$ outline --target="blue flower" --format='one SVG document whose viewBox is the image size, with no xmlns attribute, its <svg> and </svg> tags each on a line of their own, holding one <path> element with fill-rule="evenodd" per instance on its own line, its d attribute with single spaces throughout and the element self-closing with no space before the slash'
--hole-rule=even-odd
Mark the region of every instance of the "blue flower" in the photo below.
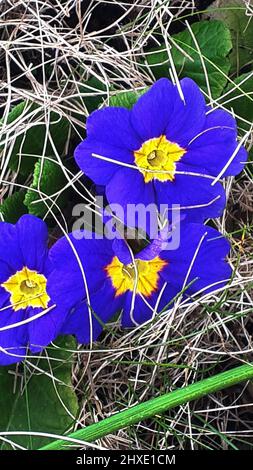
<svg viewBox="0 0 253 470">
<path fill-rule="evenodd" d="M 52 274 L 52 265 L 49 255 L 47 245 L 48 234 L 46 224 L 36 217 L 29 215 L 24 215 L 19 220 L 16 225 L 0 222 L 0 364 L 4 365 L 22 361 L 26 355 L 29 348 L 32 353 L 41 351 L 47 345 L 56 338 L 68 312 L 62 308 L 59 295 L 53 299 L 49 293 L 50 285 L 55 283 Z"/>
<path fill-rule="evenodd" d="M 91 326 L 93 332 L 92 337 L 95 341 L 103 328 L 103 324 L 107 322 L 118 312 L 122 311 L 122 325 L 126 327 L 138 325 L 150 320 L 155 312 L 159 312 L 169 304 L 184 289 L 184 297 L 190 297 L 201 290 L 206 293 L 225 285 L 231 276 L 231 270 L 225 258 L 229 250 L 229 243 L 214 229 L 204 225 L 195 223 L 185 224 L 181 232 L 181 239 L 178 249 L 168 250 L 168 240 L 162 234 L 134 256 L 125 241 L 121 239 L 110 240 L 106 239 L 80 239 L 80 231 L 77 238 L 75 233 L 71 234 L 68 241 L 64 236 L 51 249 L 52 260 L 55 267 L 54 274 L 55 284 L 50 288 L 58 291 L 58 295 L 63 296 L 67 291 L 76 305 L 69 314 L 61 333 L 75 334 L 81 343 L 89 342 Z M 83 236 L 87 238 L 87 232 L 82 232 Z M 83 267 L 84 274 L 80 268 L 80 262 Z M 90 295 L 87 299 L 87 289 Z M 84 277 L 87 283 L 86 290 Z"/>
<path fill-rule="evenodd" d="M 75 159 L 81 170 L 98 185 L 104 185 L 109 204 L 117 203 L 124 208 L 129 204 L 168 204 L 170 211 L 172 204 L 179 204 L 183 213 L 189 216 L 189 222 L 201 222 L 207 218 L 220 216 L 225 205 L 225 194 L 221 183 L 213 180 L 222 173 L 222 177 L 240 173 L 247 158 L 247 151 L 242 146 L 230 162 L 231 157 L 237 148 L 237 132 L 235 119 L 226 111 L 219 109 L 214 110 L 206 106 L 204 98 L 197 85 L 191 79 L 185 78 L 180 83 L 184 99 L 183 101 L 176 87 L 167 79 L 159 79 L 137 102 L 131 110 L 119 107 L 109 107 L 93 112 L 87 120 L 87 137 L 75 150 Z M 128 224 L 125 218 L 123 223 Z"/>
</svg>

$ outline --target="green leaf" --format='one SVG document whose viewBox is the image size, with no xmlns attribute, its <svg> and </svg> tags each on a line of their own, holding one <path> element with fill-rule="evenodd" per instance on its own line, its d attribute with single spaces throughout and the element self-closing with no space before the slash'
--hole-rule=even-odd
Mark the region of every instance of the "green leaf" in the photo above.
<svg viewBox="0 0 253 470">
<path fill-rule="evenodd" d="M 227 57 L 232 47 L 231 36 L 228 28 L 221 21 L 203 21 L 192 24 L 191 28 L 194 38 L 188 29 L 173 36 L 173 41 L 190 57 L 188 57 L 174 45 L 171 50 L 172 58 L 178 74 L 180 78 L 185 77 L 191 77 L 204 91 L 208 91 L 202 61 L 204 62 L 208 76 L 212 97 L 216 98 L 220 96 L 227 82 L 227 77 L 230 67 L 230 61 Z M 156 78 L 169 76 L 169 70 L 170 62 L 166 48 L 163 45 L 161 48 L 146 56 L 147 61 L 153 72 Z"/>
<path fill-rule="evenodd" d="M 243 74 L 234 80 L 234 83 L 229 84 L 226 90 L 226 95 L 223 103 L 226 107 L 234 112 L 237 118 L 237 122 L 240 129 L 247 131 L 251 127 L 253 119 L 253 77 L 252 72 L 248 74 Z M 230 92 L 227 96 L 227 94 L 230 90 Z"/>
<path fill-rule="evenodd" d="M 0 416 L 1 414 L 0 426 L 1 432 L 6 431 L 31 431 L 58 434 L 62 434 L 71 429 L 74 423 L 74 418 L 77 414 L 78 410 L 77 398 L 71 383 L 72 354 L 64 349 L 76 350 L 76 345 L 75 340 L 70 336 L 59 339 L 57 343 L 58 349 L 52 347 L 47 349 L 49 362 L 44 352 L 41 360 L 33 359 L 28 359 L 35 367 L 40 368 L 42 372 L 30 365 L 19 366 L 20 370 L 16 371 L 14 366 L 8 366 L 0 368 L 0 385 L 1 389 L 0 400 Z M 35 449 L 48 442 L 48 438 L 42 437 L 23 436 L 10 436 L 11 440 L 29 449 Z M 3 449 L 9 448 L 8 444 L 2 444 Z"/>
<path fill-rule="evenodd" d="M 52 206 L 53 202 L 51 199 L 47 199 L 45 204 L 43 201 L 36 203 L 35 202 L 41 200 L 40 194 L 36 191 L 40 190 L 43 198 L 44 195 L 51 196 L 58 191 L 65 187 L 67 180 L 60 165 L 54 161 L 45 159 L 44 161 L 40 160 L 35 165 L 33 180 L 30 190 L 27 191 L 24 202 L 28 209 L 29 213 L 42 218 L 48 211 L 48 206 L 54 208 L 54 213 L 58 206 L 61 207 L 66 203 L 68 191 L 64 190 L 58 198 L 54 197 L 52 199 L 56 201 L 56 206 Z M 43 169 L 41 167 L 43 161 Z"/>
<path fill-rule="evenodd" d="M 230 56 L 231 66 L 231 71 L 232 73 L 236 72 L 238 76 L 240 69 L 253 62 L 253 27 L 252 18 L 246 15 L 245 0 L 220 0 L 213 3 L 212 5 L 208 10 L 208 16 L 215 19 L 221 20 L 230 29 L 233 46 Z"/>
<path fill-rule="evenodd" d="M 28 211 L 24 204 L 25 193 L 22 191 L 18 191 L 13 194 L 5 199 L 0 206 L 0 213 L 2 214 L 4 221 L 11 223 L 16 223 L 19 218 Z"/>
<path fill-rule="evenodd" d="M 54 155 L 54 150 L 47 134 L 47 128 L 45 115 L 36 103 L 32 103 L 22 102 L 13 108 L 9 114 L 7 120 L 8 128 L 3 127 L 3 120 L 0 120 L 0 129 L 1 133 L 0 150 L 4 150 L 4 141 L 8 140 L 8 147 L 14 143 L 12 148 L 9 166 L 13 171 L 19 170 L 22 174 L 27 175 L 33 170 L 35 163 L 42 154 L 45 147 L 45 156 Z M 51 111 L 47 117 L 49 121 L 49 131 L 55 147 L 60 155 L 63 153 L 65 147 L 69 129 L 69 123 L 67 119 L 63 118 L 58 114 Z"/>
<path fill-rule="evenodd" d="M 114 95 L 110 97 L 110 106 L 120 107 L 124 107 L 130 109 L 131 109 L 133 105 L 134 105 L 141 95 L 145 93 L 147 91 L 147 87 L 145 89 L 137 91 L 128 91 L 121 93 L 123 92 Z"/>
</svg>

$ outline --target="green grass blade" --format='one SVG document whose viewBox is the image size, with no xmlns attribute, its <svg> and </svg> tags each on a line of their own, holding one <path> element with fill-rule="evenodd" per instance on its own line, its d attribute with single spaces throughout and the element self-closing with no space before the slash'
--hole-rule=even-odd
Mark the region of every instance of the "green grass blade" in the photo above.
<svg viewBox="0 0 253 470">
<path fill-rule="evenodd" d="M 253 378 L 253 364 L 247 364 L 218 374 L 183 388 L 171 392 L 120 412 L 105 419 L 68 435 L 68 437 L 83 440 L 85 443 L 94 441 L 107 435 L 142 421 L 155 415 L 163 413 L 170 409 L 186 403 L 190 401 L 198 399 L 206 395 L 229 387 L 243 381 L 248 380 Z M 70 449 L 65 444 L 63 440 L 57 440 L 39 449 L 42 450 L 51 450 Z"/>
</svg>

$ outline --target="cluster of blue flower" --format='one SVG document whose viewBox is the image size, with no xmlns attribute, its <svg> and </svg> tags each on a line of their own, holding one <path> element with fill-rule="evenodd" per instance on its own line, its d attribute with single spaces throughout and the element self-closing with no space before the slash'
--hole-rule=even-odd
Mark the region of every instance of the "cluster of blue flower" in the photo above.
<svg viewBox="0 0 253 470">
<path fill-rule="evenodd" d="M 74 334 L 79 342 L 84 344 L 97 339 L 105 324 L 118 312 L 122 311 L 121 324 L 126 327 L 139 325 L 153 318 L 154 314 L 173 304 L 173 299 L 181 292 L 190 298 L 198 292 L 209 292 L 225 285 L 232 274 L 226 259 L 229 249 L 229 242 L 214 229 L 204 224 L 205 219 L 221 216 L 226 203 L 224 190 L 220 181 L 223 177 L 240 173 L 247 158 L 247 151 L 238 143 L 235 119 L 226 111 L 206 106 L 204 98 L 197 85 L 192 80 L 185 78 L 176 86 L 166 79 L 159 80 L 138 100 L 131 110 L 123 108 L 109 107 L 93 112 L 87 120 L 87 138 L 76 148 L 75 159 L 82 171 L 98 185 L 103 185 L 108 204 L 118 203 L 124 209 L 129 204 L 167 204 L 169 211 L 174 203 L 181 206 L 181 233 L 180 244 L 173 250 L 166 250 L 167 239 L 162 231 L 139 250 L 130 249 L 125 238 L 115 240 L 78 237 L 73 233 L 61 238 L 48 251 L 47 244 L 47 227 L 43 221 L 31 215 L 23 215 L 15 225 L 0 222 L 0 363 L 4 365 L 21 361 L 30 352 L 39 352 L 60 334 Z"/>
</svg>

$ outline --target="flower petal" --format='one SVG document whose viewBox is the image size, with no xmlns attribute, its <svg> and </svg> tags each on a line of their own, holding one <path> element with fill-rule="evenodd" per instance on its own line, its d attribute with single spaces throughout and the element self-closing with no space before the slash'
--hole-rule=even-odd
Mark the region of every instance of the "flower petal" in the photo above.
<svg viewBox="0 0 253 470">
<path fill-rule="evenodd" d="M 48 290 L 50 296 L 50 292 L 53 299 L 62 298 L 63 303 L 73 306 L 78 301 L 86 297 L 84 279 L 81 266 L 87 279 L 88 287 L 96 291 L 100 283 L 104 281 L 104 267 L 109 264 L 114 254 L 112 247 L 111 240 L 104 239 L 95 239 L 96 234 L 86 231 L 78 232 L 74 232 L 67 237 L 63 237 L 56 242 L 50 250 L 49 256 L 52 263 L 53 269 L 51 275 Z M 78 238 L 82 234 L 82 238 Z"/>
<path fill-rule="evenodd" d="M 29 333 L 29 346 L 31 351 L 35 353 L 41 351 L 49 344 L 54 340 L 55 340 L 60 333 L 60 330 L 64 322 L 68 312 L 63 306 L 64 305 L 60 304 L 54 308 L 46 313 L 41 317 L 34 320 L 27 324 Z M 42 309 L 30 308 L 28 309 L 29 315 L 29 319 L 35 316 L 42 311 Z"/>
<path fill-rule="evenodd" d="M 0 222 L 0 264 L 1 262 L 0 281 L 2 282 L 7 280 L 9 276 L 17 271 L 22 269 L 23 265 L 23 261 L 22 252 L 21 252 L 17 234 L 16 226 L 10 223 Z"/>
<path fill-rule="evenodd" d="M 49 268 L 49 266 L 46 267 L 48 251 L 47 246 L 47 242 L 48 234 L 46 224 L 40 219 L 31 215 L 24 215 L 19 220 L 16 225 L 0 222 L 0 282 L 6 281 L 11 275 L 20 270 L 25 266 L 32 270 L 43 272 Z"/>
<path fill-rule="evenodd" d="M 137 150 L 141 146 L 141 141 L 131 124 L 131 111 L 125 108 L 117 107 L 106 107 L 92 113 L 87 120 L 87 136 L 102 143 L 106 143 L 108 142 L 113 146 L 117 148 L 127 149 L 131 151 Z"/>
<path fill-rule="evenodd" d="M 167 281 L 161 277 L 159 283 L 159 289 L 149 298 L 145 301 L 140 295 L 136 295 L 134 302 L 134 308 L 131 314 L 132 297 L 134 293 L 128 292 L 125 297 L 125 301 L 124 308 L 122 314 L 121 323 L 122 327 L 135 327 L 144 323 L 152 319 L 154 315 L 158 314 L 166 307 L 170 308 L 168 305 L 175 297 L 178 292 L 174 285 L 166 286 Z M 161 296 L 161 288 L 163 291 Z"/>
<path fill-rule="evenodd" d="M 0 366 L 4 366 L 21 362 L 24 360 L 27 354 L 27 349 L 25 346 L 21 345 L 17 345 L 13 343 L 10 343 L 14 345 L 10 346 L 9 345 L 9 341 L 8 337 L 4 337 L 0 336 Z"/>
<path fill-rule="evenodd" d="M 48 231 L 45 222 L 38 218 L 34 216 L 26 214 L 22 216 L 16 224 L 16 228 L 18 236 L 19 246 L 22 253 L 23 261 L 25 267 L 26 265 L 29 269 L 38 271 L 39 272 L 43 272 L 44 268 L 48 255 L 47 240 L 48 242 Z"/>
<path fill-rule="evenodd" d="M 206 287 L 205 293 L 225 285 L 231 276 L 231 269 L 229 265 L 225 260 L 230 248 L 228 241 L 217 231 L 211 227 L 198 224 L 184 224 L 182 226 L 180 244 L 178 248 L 174 250 L 161 252 L 161 257 L 168 261 L 168 265 L 161 273 L 163 279 L 167 281 L 169 285 L 176 286 L 179 292 L 183 288 L 185 281 L 188 288 L 185 295 L 191 295 Z"/>
<path fill-rule="evenodd" d="M 91 179 L 98 185 L 104 185 L 108 183 L 113 176 L 122 166 L 119 162 L 134 164 L 134 158 L 133 153 L 126 148 L 114 147 L 109 140 L 105 143 L 89 137 L 79 144 L 75 151 L 75 160 L 80 169 Z M 103 157 L 113 160 L 113 162 L 104 160 Z M 93 154 L 101 156 L 102 158 L 93 156 Z"/>
<path fill-rule="evenodd" d="M 136 130 L 143 142 L 152 138 L 158 137 L 165 133 L 168 124 L 171 119 L 176 99 L 178 101 L 177 90 L 170 80 L 163 78 L 155 83 L 146 93 L 141 96 L 131 110 L 131 121 L 134 128 Z"/>
<path fill-rule="evenodd" d="M 70 312 L 61 330 L 61 334 L 74 334 L 80 344 L 88 344 L 91 340 L 91 327 L 92 329 L 92 341 L 96 341 L 103 329 L 103 325 L 111 319 L 117 311 L 121 310 L 123 303 L 123 297 L 121 296 L 117 298 L 114 297 L 115 292 L 108 281 L 106 281 L 101 289 L 96 293 L 91 295 L 91 313 L 90 315 L 86 300 L 83 302 Z M 92 326 L 90 324 L 90 316 L 91 314 Z"/>
<path fill-rule="evenodd" d="M 205 168 L 208 173 L 212 175 L 217 176 L 229 161 L 238 146 L 236 128 L 236 121 L 228 112 L 221 110 L 215 110 L 207 114 L 205 125 L 200 134 L 195 137 L 189 145 L 187 153 L 183 156 L 182 161 L 184 163 L 192 166 Z M 235 175 L 241 172 L 247 159 L 247 151 L 242 147 L 235 156 L 229 166 L 224 173 L 223 176 Z"/>
<path fill-rule="evenodd" d="M 168 213 L 169 219 L 171 219 L 171 212 L 173 209 L 172 205 L 180 205 L 181 215 L 186 215 L 188 220 L 192 222 L 201 222 L 208 218 L 212 218 L 221 216 L 226 202 L 224 189 L 218 181 L 213 187 L 211 184 L 213 180 L 208 178 L 202 177 L 201 174 L 198 176 L 176 174 L 174 182 L 164 183 L 155 181 L 156 196 L 158 204 L 167 204 L 169 212 Z M 185 171 L 189 169 L 185 166 L 177 165 L 177 169 L 183 170 Z M 189 167 L 191 171 L 193 170 Z"/>
<path fill-rule="evenodd" d="M 131 309 L 132 299 L 133 293 L 129 291 L 125 297 L 125 301 L 124 308 L 122 315 L 121 322 L 122 327 L 125 328 L 135 327 L 144 323 L 152 319 L 153 314 L 153 310 L 155 303 L 154 298 L 152 303 L 148 299 L 149 306 L 140 295 L 136 295 L 134 302 L 134 309 L 131 314 Z"/>
<path fill-rule="evenodd" d="M 151 183 L 145 183 L 143 176 L 138 170 L 122 169 L 116 173 L 106 188 L 106 195 L 113 211 L 119 219 L 125 223 L 129 227 L 138 227 L 148 232 L 157 218 L 155 207 L 148 208 L 149 204 L 155 203 L 153 184 Z M 135 209 L 133 205 L 139 205 Z"/>
<path fill-rule="evenodd" d="M 27 329 L 25 325 L 24 326 L 12 327 L 8 329 L 0 331 L 0 365 L 6 365 L 15 363 L 20 362 L 25 358 L 27 351 L 28 338 Z M 0 329 L 7 326 L 11 326 L 12 324 L 22 322 L 25 318 L 26 313 L 23 309 L 16 312 L 13 311 L 12 308 L 1 310 L 0 315 Z M 1 308 L 5 307 L 9 305 L 9 299 L 5 303 L 1 305 Z"/>
<path fill-rule="evenodd" d="M 178 144 L 182 147 L 186 147 L 190 140 L 201 131 L 204 125 L 206 116 L 205 115 L 205 100 L 199 88 L 195 82 L 188 78 L 184 78 L 180 83 L 185 102 L 180 98 L 175 100 L 173 112 L 166 128 L 166 135 L 167 139 Z"/>
<path fill-rule="evenodd" d="M 116 307 L 117 303 L 113 301 L 112 296 L 115 292 L 112 288 L 107 280 L 105 268 L 111 261 L 114 255 L 111 241 L 106 239 L 94 239 L 95 235 L 90 232 L 82 231 L 83 239 L 76 239 L 76 233 L 69 234 L 69 238 L 63 237 L 57 241 L 50 251 L 50 258 L 54 269 L 51 274 L 48 283 L 48 293 L 52 302 L 56 304 L 58 308 L 58 317 L 64 320 L 56 325 L 61 334 L 75 334 L 80 342 L 88 342 L 90 333 L 88 307 L 86 303 L 90 302 L 93 310 L 98 312 L 98 316 L 103 320 L 109 319 L 111 311 Z M 94 335 L 98 335 L 101 327 L 94 316 L 93 321 Z M 85 277 L 87 283 L 89 299 L 87 297 L 87 292 L 85 286 Z M 111 296 L 107 303 L 106 299 L 109 294 Z"/>
<path fill-rule="evenodd" d="M 108 107 L 94 112 L 87 118 L 87 138 L 75 149 L 75 159 L 78 165 L 84 173 L 92 179 L 96 184 L 103 185 L 107 183 L 113 175 L 120 167 L 116 162 L 130 163 L 134 162 L 133 152 L 141 147 L 141 141 L 132 127 L 130 120 L 130 111 L 124 108 L 118 108 Z M 115 163 L 107 161 L 102 158 L 95 157 L 93 154 L 108 158 L 115 161 Z"/>
</svg>

